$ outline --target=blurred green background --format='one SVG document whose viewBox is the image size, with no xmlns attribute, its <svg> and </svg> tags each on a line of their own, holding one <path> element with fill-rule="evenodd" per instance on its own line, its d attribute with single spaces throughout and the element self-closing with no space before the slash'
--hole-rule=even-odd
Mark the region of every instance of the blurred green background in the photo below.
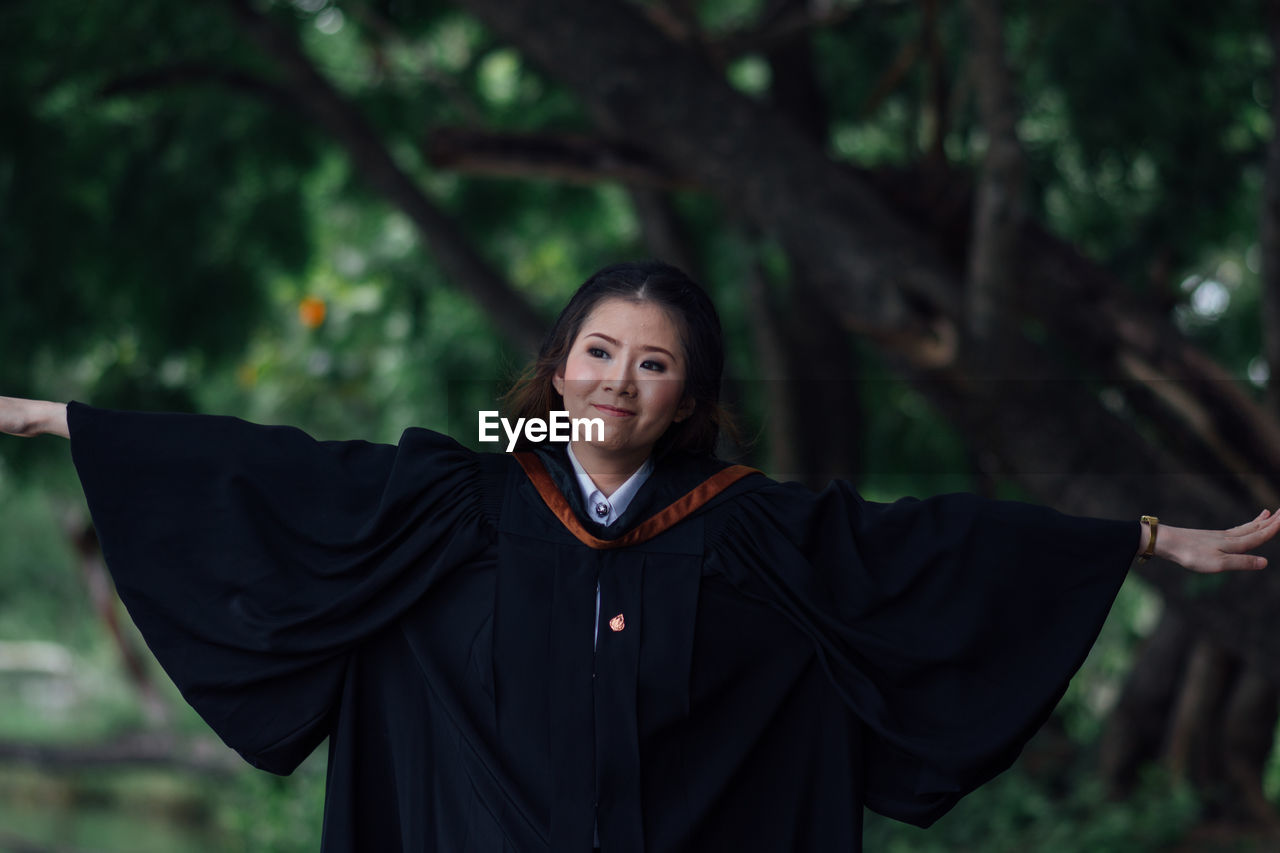
<svg viewBox="0 0 1280 853">
<path fill-rule="evenodd" d="M 890 335 L 869 334 L 818 301 L 829 262 L 722 189 L 751 170 L 719 177 L 672 159 L 677 144 L 611 128 L 586 84 L 541 69 L 536 47 L 505 37 L 487 4 L 391 0 L 278 0 L 175 3 L 158 0 L 8 0 L 0 4 L 0 393 L 126 408 L 203 411 L 300 426 L 319 437 L 393 441 L 410 424 L 438 429 L 474 445 L 476 410 L 489 407 L 528 357 L 531 340 L 590 271 L 617 260 L 661 255 L 688 267 L 717 298 L 729 339 L 729 393 L 747 440 L 725 450 L 782 477 L 849 476 L 873 500 L 959 489 L 1049 501 L 1032 482 L 1072 454 L 1038 469 L 949 409 Z M 1221 368 L 1220 378 L 1270 419 L 1265 304 L 1275 63 L 1270 2 L 1137 0 L 964 3 L 945 0 L 600 0 L 605 13 L 632 17 L 699 61 L 709 79 L 785 121 L 829 164 L 874 186 L 917 235 L 895 252 L 936 256 L 962 283 L 973 185 L 982 180 L 993 133 L 984 123 L 977 14 L 998 10 L 1023 169 L 1014 208 L 1098 274 L 1132 316 L 1159 320 L 1165 350 L 1188 346 Z M 286 780 L 240 766 L 175 694 L 105 587 L 65 442 L 0 441 L 0 851 L 315 851 L 323 814 L 324 750 Z M 1051 723 L 1019 764 L 926 832 L 868 816 L 868 851 L 1276 850 L 1275 691 L 1254 715 L 1269 735 L 1244 778 L 1196 759 L 1220 737 L 1229 688 L 1211 695 L 1190 679 L 1197 632 L 1170 666 L 1168 714 L 1201 695 L 1211 707 L 1189 731 L 1173 720 L 1117 772 L 1112 717 L 1133 677 L 1133 662 L 1168 615 L 1162 596 L 1133 577 L 1093 654 Z M 1106 410 L 1192 471 L 1229 490 L 1251 475 L 1271 476 L 1230 428 L 1169 435 L 1144 421 L 1143 398 L 1098 372 L 1093 350 L 1055 316 L 1017 309 L 1016 335 L 1045 351 Z M 790 389 L 812 378 L 842 397 L 838 435 L 811 435 L 785 422 Z M 1269 646 L 1192 619 L 1223 651 L 1233 684 Z M 1053 285 L 1010 270 L 1021 295 Z M 1195 443 L 1239 449 L 1233 468 Z M 888 298 L 897 281 L 872 277 L 862 283 Z M 730 126 L 729 141 L 769 130 Z"/>
</svg>

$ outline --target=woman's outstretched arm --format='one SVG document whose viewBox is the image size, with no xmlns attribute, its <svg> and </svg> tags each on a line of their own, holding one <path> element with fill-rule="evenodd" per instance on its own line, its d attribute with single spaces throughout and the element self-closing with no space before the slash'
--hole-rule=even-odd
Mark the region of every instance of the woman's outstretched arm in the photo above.
<svg viewBox="0 0 1280 853">
<path fill-rule="evenodd" d="M 1158 524 L 1154 555 L 1175 562 L 1192 571 L 1203 573 L 1213 573 L 1236 570 L 1257 570 L 1267 567 L 1266 558 L 1250 553 L 1274 537 L 1280 530 L 1280 512 L 1272 513 L 1268 510 L 1264 510 L 1250 522 L 1225 530 L 1186 529 Z M 1143 523 L 1137 554 L 1146 553 L 1151 535 L 1151 528 Z"/>
<path fill-rule="evenodd" d="M 1258 570 L 1266 567 L 1267 559 L 1250 553 L 1280 533 L 1280 514 L 1264 510 L 1250 522 L 1225 530 L 1210 530 L 1181 528 L 1165 525 L 1158 525 L 1154 555 L 1179 564 L 1191 571 L 1206 573 L 1236 570 Z M 0 396 L 0 432 L 25 437 L 48 434 L 70 437 L 65 403 Z M 1147 550 L 1152 527 L 1142 524 L 1136 554 L 1144 554 Z"/>
<path fill-rule="evenodd" d="M 0 432 L 25 437 L 30 437 L 43 434 L 53 434 L 66 438 L 70 438 L 65 404 L 56 402 L 7 397 L 0 397 Z"/>
</svg>

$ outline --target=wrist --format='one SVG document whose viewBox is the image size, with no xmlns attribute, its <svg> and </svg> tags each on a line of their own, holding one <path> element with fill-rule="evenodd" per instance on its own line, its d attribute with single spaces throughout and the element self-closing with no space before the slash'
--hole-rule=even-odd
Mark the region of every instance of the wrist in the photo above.
<svg viewBox="0 0 1280 853">
<path fill-rule="evenodd" d="M 1153 556 L 1183 565 L 1182 561 L 1178 559 L 1179 548 L 1182 540 L 1182 529 L 1162 524 L 1160 524 L 1156 544 Z"/>
<path fill-rule="evenodd" d="M 32 401 L 33 409 L 31 415 L 35 434 L 49 434 L 58 435 L 64 438 L 69 438 L 69 432 L 66 403 L 48 401 Z"/>
</svg>

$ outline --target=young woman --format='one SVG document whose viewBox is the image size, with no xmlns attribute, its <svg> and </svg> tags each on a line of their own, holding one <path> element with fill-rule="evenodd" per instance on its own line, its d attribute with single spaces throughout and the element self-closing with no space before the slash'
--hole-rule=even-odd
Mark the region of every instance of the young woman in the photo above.
<svg viewBox="0 0 1280 853">
<path fill-rule="evenodd" d="M 576 292 L 511 397 L 513 417 L 600 418 L 605 433 L 565 445 L 531 444 L 521 453 L 476 454 L 437 433 L 408 429 L 397 446 L 314 441 L 299 431 L 219 417 L 129 414 L 35 401 L 0 399 L 0 431 L 66 435 L 121 596 L 160 662 L 208 723 L 254 766 L 287 774 L 326 737 L 330 738 L 324 850 L 666 851 L 681 850 L 826 851 L 859 849 L 863 806 L 925 826 L 1007 765 L 1052 709 L 1085 656 L 1134 557 L 1155 554 L 1199 572 L 1262 568 L 1266 561 L 1249 553 L 1277 533 L 1270 513 L 1228 531 L 1187 530 L 1156 523 L 1070 518 L 1048 509 L 961 495 L 874 505 L 839 481 L 817 494 L 714 459 L 723 353 L 719 322 L 707 297 L 678 270 L 651 262 L 602 269 Z"/>
</svg>

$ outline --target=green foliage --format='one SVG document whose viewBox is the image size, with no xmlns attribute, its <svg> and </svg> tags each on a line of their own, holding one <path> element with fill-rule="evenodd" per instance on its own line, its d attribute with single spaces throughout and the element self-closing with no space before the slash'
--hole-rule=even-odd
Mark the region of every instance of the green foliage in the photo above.
<svg viewBox="0 0 1280 853">
<path fill-rule="evenodd" d="M 1097 640 L 1055 711 L 1055 715 L 1073 742 L 1081 745 L 1098 743 L 1108 714 L 1118 700 L 1126 678 L 1134 662 L 1135 652 L 1155 628 L 1162 609 L 1160 597 L 1135 574 L 1125 580 Z"/>
<path fill-rule="evenodd" d="M 1032 850 L 1059 853 L 1137 853 L 1169 849 L 1184 837 L 1197 819 L 1196 802 L 1191 791 L 1156 773 L 1148 774 L 1139 792 L 1123 803 L 1109 800 L 1095 782 L 1085 782 L 1060 795 L 1051 794 L 1019 765 L 963 800 L 952 812 L 926 831 L 902 825 L 868 812 L 864 843 L 865 849 L 895 853 L 1019 853 Z"/>
<path fill-rule="evenodd" d="M 204 410 L 301 425 L 322 437 L 394 440 L 406 425 L 425 425 L 471 440 L 476 409 L 489 408 L 527 354 L 511 351 L 459 283 L 441 272 L 411 220 L 366 183 L 347 150 L 283 90 L 283 69 L 242 34 L 224 5 L 143 0 L 15 0 L 0 9 L 0 393 L 81 399 L 121 407 Z M 1257 220 L 1263 150 L 1270 128 L 1269 56 L 1255 3 L 1235 0 L 1170 9 L 1156 0 L 1025 2 L 1007 3 L 1009 48 L 1024 113 L 1019 128 L 1031 164 L 1026 203 L 1052 229 L 1173 312 L 1180 325 L 1240 376 L 1255 370 L 1260 349 Z M 647 253 L 633 201 L 625 188 L 468 176 L 433 168 L 423 150 L 433 130 L 457 126 L 519 132 L 593 133 L 592 121 L 572 95 L 456 6 L 429 0 L 256 3 L 291 34 L 334 88 L 357 109 L 399 165 L 531 304 L 549 319 L 591 269 Z M 835 156 L 863 168 L 913 166 L 926 155 L 936 120 L 929 66 L 919 49 L 900 75 L 893 70 L 921 36 L 923 4 L 846 2 L 844 21 L 814 33 L 815 72 L 831 116 L 829 146 Z M 1058 794 L 1021 769 L 982 789 L 926 836 L 871 820 L 866 847 L 873 850 L 1153 850 L 1181 834 L 1195 811 L 1185 793 L 1155 779 L 1130 806 L 1113 805 L 1088 785 Z M 77 498 L 65 444 L 0 441 L 0 639 L 58 639 L 104 673 L 116 664 L 87 606 L 55 509 Z M 886 367 L 862 351 L 860 393 L 867 416 L 856 438 L 868 463 L 863 489 L 873 500 L 973 488 L 973 467 L 966 443 Z M 673 196 L 677 215 L 724 317 L 730 369 L 748 438 L 760 434 L 764 406 L 750 383 L 777 372 L 755 349 L 747 279 L 757 264 L 785 298 L 790 260 L 706 196 L 683 191 Z M 324 767 L 313 762 L 288 781 L 248 773 L 218 818 L 242 850 L 315 849 Z M 1127 588 L 1096 652 L 1061 707 L 1062 725 L 1077 742 L 1090 743 L 1151 612 L 1150 597 Z M 966 76 L 971 39 L 962 3 L 940 4 L 940 65 L 950 123 L 943 145 L 954 170 L 975 170 L 986 148 Z M 711 36 L 749 30 L 777 5 L 756 0 L 709 0 L 693 5 Z M 99 685 L 97 723 L 75 716 L 68 725 L 82 733 L 138 723 L 137 710 L 118 683 Z M 740 89 L 767 100 L 774 76 L 762 53 L 726 61 L 726 75 Z M 51 736 L 38 713 L 5 708 L 11 734 Z M 303 305 L 324 305 L 324 320 L 303 322 Z"/>
<path fill-rule="evenodd" d="M 840 27 L 819 31 L 813 43 L 818 56 L 815 69 L 831 113 L 831 146 L 838 156 L 863 166 L 903 165 L 916 159 L 921 149 L 919 101 L 924 80 L 919 73 L 910 73 L 896 86 L 890 86 L 891 70 L 907 46 L 918 37 L 920 22 L 915 14 L 886 6 L 878 10 L 869 4 L 867 9 Z"/>
<path fill-rule="evenodd" d="M 196 853 L 252 849 L 233 845 L 234 840 L 210 828 L 206 804 L 218 793 L 200 780 L 151 769 L 83 771 L 78 773 L 46 774 L 33 769 L 4 767 L 0 769 L 0 828 L 5 851 L 38 849 L 91 850 L 101 853 Z"/>
<path fill-rule="evenodd" d="M 312 853 L 319 849 L 323 814 L 325 775 L 324 751 L 322 747 L 287 778 L 260 772 L 246 772 L 237 777 L 236 783 L 221 800 L 216 822 L 227 837 L 225 849 L 249 851 L 256 853 Z"/>
<path fill-rule="evenodd" d="M 1130 0 L 1118 3 L 1033 5 L 1027 12 L 1036 35 L 1028 39 L 1025 58 L 1026 110 L 1023 134 L 1036 167 L 1034 177 L 1051 223 L 1069 238 L 1108 261 L 1134 280 L 1143 280 L 1153 259 L 1165 252 L 1174 268 L 1197 262 L 1196 248 L 1254 227 L 1257 206 L 1242 184 L 1243 167 L 1260 161 L 1270 128 L 1266 109 L 1255 96 L 1271 62 L 1255 4 L 1242 2 L 1199 4 L 1174 16 L 1157 0 Z M 1087 62 L 1082 59 L 1081 45 L 1088 45 Z"/>
<path fill-rule="evenodd" d="M 0 300 L 1 382 L 9 393 L 32 393 L 37 375 L 30 369 L 46 357 L 78 374 L 55 383 L 75 394 L 93 388 L 95 401 L 107 404 L 186 408 L 190 399 L 165 379 L 162 369 L 169 359 L 198 357 L 216 363 L 238 354 L 262 302 L 262 283 L 271 272 L 296 269 L 311 251 L 298 188 L 300 174 L 313 162 L 314 148 L 293 117 L 218 87 L 194 85 L 180 97 L 167 96 L 165 81 L 137 94 L 111 94 L 142 72 L 172 73 L 176 63 L 235 63 L 238 49 L 228 21 L 207 6 L 181 13 L 171 3 L 95 4 L 91 10 L 57 2 L 8 4 L 0 13 L 1 50 L 8 57 L 0 67 L 0 112 L 6 132 L 0 138 Z"/>
<path fill-rule="evenodd" d="M 869 499 L 885 501 L 906 495 L 922 496 L 975 489 L 975 482 L 964 440 L 932 408 L 917 390 L 890 373 L 868 348 L 860 351 L 861 365 L 860 393 L 864 410 L 874 414 L 865 422 L 862 443 L 866 472 L 859 484 L 860 489 Z"/>
<path fill-rule="evenodd" d="M 42 493 L 31 490 L 21 490 L 0 472 L 0 518 L 11 535 L 0 535 L 0 602 L 23 602 L 21 607 L 0 607 L 0 639 L 27 637 L 84 641 L 91 615 L 81 582 L 76 573 L 75 563 L 52 506 Z"/>
</svg>

